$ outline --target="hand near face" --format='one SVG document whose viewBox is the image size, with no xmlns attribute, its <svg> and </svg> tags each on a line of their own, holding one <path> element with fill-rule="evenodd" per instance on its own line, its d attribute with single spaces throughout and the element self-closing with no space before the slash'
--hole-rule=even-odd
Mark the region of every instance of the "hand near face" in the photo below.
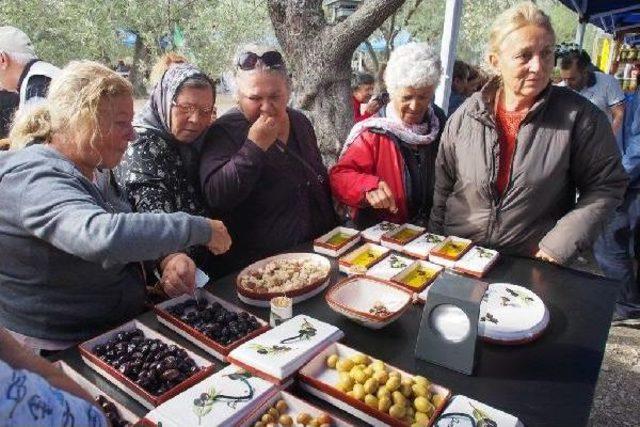
<svg viewBox="0 0 640 427">
<path fill-rule="evenodd" d="M 216 255 L 222 254 L 228 251 L 231 246 L 232 242 L 231 238 L 225 226 L 221 221 L 215 220 L 209 220 L 210 226 L 212 230 L 211 238 L 207 245 L 209 251 Z"/>
<path fill-rule="evenodd" d="M 248 138 L 261 148 L 264 151 L 268 150 L 271 145 L 275 142 L 280 132 L 281 124 L 277 117 L 269 116 L 262 113 L 249 129 Z"/>
<path fill-rule="evenodd" d="M 365 195 L 367 202 L 375 209 L 386 209 L 394 214 L 398 212 L 394 196 L 388 184 L 384 181 L 380 180 L 379 184 L 377 189 L 369 191 Z"/>
<path fill-rule="evenodd" d="M 382 106 L 381 102 L 377 99 L 374 98 L 367 103 L 365 107 L 365 112 L 369 114 L 374 114 L 379 111 Z"/>
<path fill-rule="evenodd" d="M 177 253 L 168 256 L 163 260 L 161 265 L 162 269 L 162 277 L 161 284 L 164 291 L 169 297 L 176 297 L 185 294 L 193 294 L 195 289 L 195 272 L 196 266 L 193 260 L 187 255 L 183 253 Z"/>
</svg>

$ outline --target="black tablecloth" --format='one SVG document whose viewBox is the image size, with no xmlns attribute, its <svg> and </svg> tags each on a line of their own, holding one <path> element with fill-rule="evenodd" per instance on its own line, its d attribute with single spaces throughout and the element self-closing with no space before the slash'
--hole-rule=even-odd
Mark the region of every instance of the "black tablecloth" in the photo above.
<svg viewBox="0 0 640 427">
<path fill-rule="evenodd" d="M 503 256 L 484 280 L 490 283 L 507 282 L 526 287 L 534 291 L 548 306 L 550 313 L 550 325 L 541 338 L 532 343 L 519 346 L 502 346 L 484 343 L 479 344 L 478 364 L 474 376 L 467 376 L 415 359 L 414 348 L 422 312 L 422 305 L 412 306 L 400 319 L 383 329 L 375 331 L 363 327 L 332 311 L 326 303 L 322 294 L 294 306 L 294 315 L 304 313 L 335 325 L 345 332 L 343 343 L 414 374 L 420 374 L 452 390 L 453 394 L 463 394 L 515 415 L 527 426 L 581 426 L 587 423 L 606 342 L 617 289 L 616 283 L 596 276 L 529 259 Z M 144 408 L 124 394 L 82 363 L 77 350 L 70 349 L 53 357 L 64 360 L 120 402 L 139 414 L 145 414 Z M 247 306 L 238 299 L 235 289 L 235 274 L 210 282 L 206 288 L 216 295 L 236 304 L 268 321 L 269 309 Z M 213 361 L 213 358 L 158 323 L 152 313 L 145 313 L 138 319 L 174 340 Z M 349 415 L 307 394 L 294 385 L 292 391 L 314 403 L 351 421 L 358 422 Z M 345 277 L 337 271 L 336 262 L 332 261 L 332 283 Z"/>
</svg>

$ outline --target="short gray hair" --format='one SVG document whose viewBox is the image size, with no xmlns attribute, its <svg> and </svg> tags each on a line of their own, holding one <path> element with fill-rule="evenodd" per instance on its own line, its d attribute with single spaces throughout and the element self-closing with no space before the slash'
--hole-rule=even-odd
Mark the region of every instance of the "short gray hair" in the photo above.
<svg viewBox="0 0 640 427">
<path fill-rule="evenodd" d="M 29 54 L 25 53 L 9 52 L 0 50 L 0 53 L 4 53 L 8 55 L 11 59 L 13 61 L 20 64 L 26 64 L 30 61 L 37 59 L 38 59 L 36 55 Z"/>
<path fill-rule="evenodd" d="M 388 92 L 392 94 L 397 92 L 401 89 L 407 87 L 419 88 L 429 86 L 437 86 L 442 72 L 440 57 L 433 47 L 426 43 L 419 43 L 413 42 L 398 47 L 392 51 L 384 75 L 384 79 Z"/>
</svg>

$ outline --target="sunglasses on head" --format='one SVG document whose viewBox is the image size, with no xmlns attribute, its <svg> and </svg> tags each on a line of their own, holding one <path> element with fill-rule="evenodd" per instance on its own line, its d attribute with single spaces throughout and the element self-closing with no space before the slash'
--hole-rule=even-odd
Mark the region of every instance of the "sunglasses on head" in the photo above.
<svg viewBox="0 0 640 427">
<path fill-rule="evenodd" d="M 248 51 L 239 55 L 237 65 L 240 69 L 246 71 L 254 69 L 260 60 L 267 68 L 277 68 L 284 67 L 284 61 L 282 55 L 276 51 L 267 51 L 261 55 Z"/>
</svg>

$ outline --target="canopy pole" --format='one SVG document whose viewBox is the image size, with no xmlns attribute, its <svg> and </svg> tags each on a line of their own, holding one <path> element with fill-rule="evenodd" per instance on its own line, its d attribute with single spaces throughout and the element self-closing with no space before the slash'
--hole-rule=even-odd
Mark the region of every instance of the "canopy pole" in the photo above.
<svg viewBox="0 0 640 427">
<path fill-rule="evenodd" d="M 446 7 L 441 46 L 441 59 L 443 72 L 435 96 L 435 103 L 446 112 L 448 111 L 449 100 L 451 88 L 453 69 L 455 61 L 460 23 L 464 0 L 446 0 Z"/>
<path fill-rule="evenodd" d="M 577 28 L 576 31 L 575 40 L 575 44 L 577 44 L 580 49 L 582 49 L 584 42 L 584 37 L 587 23 L 585 19 L 581 18 Z"/>
</svg>

